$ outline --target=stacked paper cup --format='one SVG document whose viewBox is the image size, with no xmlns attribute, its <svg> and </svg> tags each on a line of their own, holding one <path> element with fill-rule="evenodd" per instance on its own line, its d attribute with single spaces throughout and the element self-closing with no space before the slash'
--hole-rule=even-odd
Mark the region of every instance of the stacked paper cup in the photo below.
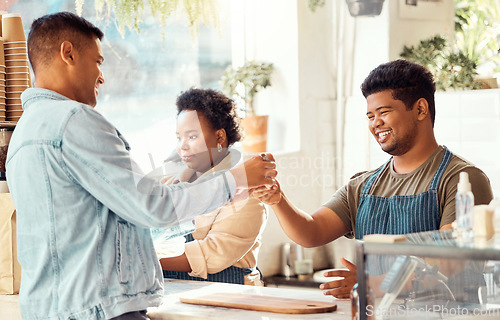
<svg viewBox="0 0 500 320">
<path fill-rule="evenodd" d="M 21 18 L 19 14 L 2 14 L 2 33 L 6 71 L 6 79 L 5 83 L 6 89 L 6 120 L 17 122 L 21 116 L 23 111 L 20 97 L 22 92 L 30 86 L 29 63 L 27 53 L 27 48 L 25 35 Z"/>
<path fill-rule="evenodd" d="M 3 45 L 3 40 L 0 36 L 0 121 L 6 121 L 6 70 L 5 61 L 3 53 L 4 43 Z"/>
</svg>

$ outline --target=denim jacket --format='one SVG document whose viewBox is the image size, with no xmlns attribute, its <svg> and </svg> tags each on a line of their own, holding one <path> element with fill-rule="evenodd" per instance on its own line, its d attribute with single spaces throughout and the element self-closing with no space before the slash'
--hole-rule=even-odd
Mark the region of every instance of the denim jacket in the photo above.
<svg viewBox="0 0 500 320">
<path fill-rule="evenodd" d="M 14 131 L 9 146 L 7 160 L 7 180 L 17 213 L 18 258 L 23 268 L 19 303 L 23 320 L 38 319 L 106 319 L 159 304 L 163 291 L 162 271 L 153 247 L 150 227 L 171 227 L 192 219 L 197 215 L 210 212 L 228 201 L 236 188 L 234 177 L 227 171 L 196 183 L 167 186 L 156 186 L 153 181 L 148 192 L 137 190 L 136 183 L 143 175 L 131 160 L 127 143 L 112 125 L 94 109 L 46 89 L 29 88 L 22 95 L 24 112 Z"/>
</svg>

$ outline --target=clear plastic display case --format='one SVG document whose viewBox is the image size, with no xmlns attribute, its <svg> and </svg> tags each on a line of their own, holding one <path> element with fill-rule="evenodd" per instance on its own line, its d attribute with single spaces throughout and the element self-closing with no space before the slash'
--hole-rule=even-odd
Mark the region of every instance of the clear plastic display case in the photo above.
<svg viewBox="0 0 500 320">
<path fill-rule="evenodd" d="M 452 230 L 443 230 L 409 234 L 403 242 L 391 243 L 361 242 L 357 243 L 357 266 L 359 305 L 359 319 L 446 319 L 450 318 L 471 319 L 500 319 L 500 237 L 496 236 L 489 240 L 474 239 L 465 243 L 455 240 Z"/>
</svg>

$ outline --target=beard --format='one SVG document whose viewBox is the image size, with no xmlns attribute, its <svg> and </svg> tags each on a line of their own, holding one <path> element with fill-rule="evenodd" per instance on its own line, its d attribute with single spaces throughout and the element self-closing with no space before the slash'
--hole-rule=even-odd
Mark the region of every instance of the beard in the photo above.
<svg viewBox="0 0 500 320">
<path fill-rule="evenodd" d="M 408 130 L 404 136 L 400 137 L 399 138 L 396 134 L 389 144 L 381 145 L 382 150 L 392 156 L 399 156 L 403 155 L 409 151 L 415 144 L 415 140 L 417 139 L 418 132 L 416 123 L 412 123 L 412 126 Z"/>
</svg>

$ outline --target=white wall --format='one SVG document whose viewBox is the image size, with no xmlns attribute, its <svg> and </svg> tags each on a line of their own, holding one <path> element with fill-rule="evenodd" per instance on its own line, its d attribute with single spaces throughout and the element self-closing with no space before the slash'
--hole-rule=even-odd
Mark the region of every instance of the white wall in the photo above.
<svg viewBox="0 0 500 320">
<path fill-rule="evenodd" d="M 417 6 L 406 5 L 404 0 L 385 0 L 389 14 L 388 18 L 389 22 L 388 36 L 389 46 L 389 58 L 392 60 L 398 57 L 403 48 L 403 45 L 411 46 L 416 44 L 420 41 L 434 35 L 442 35 L 453 40 L 454 30 L 454 0 L 445 0 L 433 2 L 427 1 L 419 1 Z"/>
<path fill-rule="evenodd" d="M 255 97 L 254 103 L 257 115 L 269 114 L 268 135 L 268 149 L 273 151 L 282 150 L 300 150 L 300 142 L 299 117 L 298 84 L 298 41 L 297 8 L 296 3 L 284 0 L 266 1 L 259 0 L 253 1 L 244 0 L 240 1 L 232 1 L 233 65 L 237 66 L 242 65 L 245 61 L 256 60 L 273 63 L 275 68 L 271 81 L 271 86 L 259 92 Z"/>
<path fill-rule="evenodd" d="M 359 19 L 357 26 L 358 37 L 355 63 L 354 90 L 347 102 L 344 165 L 344 178 L 348 179 L 351 175 L 357 172 L 376 168 L 388 159 L 388 155 L 383 152 L 368 131 L 365 114 L 366 103 L 358 88 L 365 77 L 377 64 L 398 58 L 404 45 L 413 45 L 424 39 L 436 34 L 450 34 L 453 29 L 453 8 L 450 1 L 434 4 L 427 2 L 426 12 L 413 10 L 400 12 L 403 0 L 388 0 L 389 6 L 386 6 L 379 17 Z M 500 197 L 500 168 L 497 161 L 500 157 L 500 99 L 499 90 L 477 90 L 457 92 L 436 92 L 436 119 L 435 132 L 438 143 L 448 146 L 451 150 L 477 165 L 489 176 L 496 196 Z M 371 40 L 364 36 L 370 32 L 374 34 Z"/>
<path fill-rule="evenodd" d="M 388 159 L 369 134 L 366 125 L 366 103 L 359 90 L 360 84 L 370 71 L 379 64 L 397 58 L 404 45 L 413 45 L 424 39 L 439 33 L 453 34 L 453 6 L 447 6 L 448 0 L 437 4 L 445 7 L 433 7 L 431 15 L 403 7 L 405 0 L 386 0 L 381 16 L 355 18 L 340 15 L 342 9 L 347 11 L 344 1 L 327 1 L 326 6 L 313 13 L 307 7 L 306 0 L 246 0 L 244 5 L 247 30 L 243 53 L 246 60 L 255 59 L 271 61 L 276 65 L 277 75 L 273 80 L 273 86 L 259 94 L 257 103 L 259 113 L 271 114 L 270 133 L 270 150 L 276 152 L 280 181 L 287 196 L 300 208 L 312 213 L 336 191 L 338 149 L 337 138 L 339 134 L 337 120 L 342 120 L 343 115 L 337 107 L 337 90 L 344 90 L 346 96 L 345 119 L 344 143 L 343 168 L 340 179 L 343 183 L 355 172 L 374 168 Z M 265 275 L 279 273 L 279 250 L 282 243 L 290 241 L 285 235 L 271 210 L 269 222 L 264 235 L 263 246 L 259 259 L 259 265 Z M 315 259 L 315 269 L 332 266 L 333 260 L 338 267 L 338 260 L 343 254 L 351 258 L 352 243 L 340 238 L 332 245 L 306 250 L 306 257 Z M 489 172 L 498 175 L 493 160 L 489 160 Z M 491 135 L 496 137 L 500 134 L 497 129 Z M 338 74 L 338 66 L 342 67 L 342 75 Z M 446 117 L 438 115 L 438 123 Z M 477 138 L 486 136 L 475 132 Z M 347 250 L 338 250 L 347 244 Z M 340 75 L 342 83 L 336 82 Z M 337 25 L 341 21 L 345 21 L 342 26 Z M 484 124 L 482 120 L 473 121 Z"/>
<path fill-rule="evenodd" d="M 405 46 L 417 45 L 419 41 L 440 34 L 452 39 L 454 30 L 454 12 L 453 1 L 447 0 L 440 2 L 424 2 L 420 1 L 417 7 L 405 5 L 405 0 L 386 0 L 380 15 L 376 17 L 366 17 L 350 18 L 356 20 L 356 32 L 354 37 L 355 45 L 355 52 L 353 66 L 353 86 L 352 96 L 361 96 L 359 88 L 363 80 L 373 68 L 382 63 L 397 59 Z"/>
<path fill-rule="evenodd" d="M 453 152 L 472 162 L 486 173 L 490 180 L 495 197 L 500 197 L 500 168 L 499 164 L 500 154 L 500 89 L 490 89 L 488 90 L 480 90 L 449 92 L 437 92 L 436 97 L 436 111 L 435 134 L 438 142 L 445 145 Z"/>
<path fill-rule="evenodd" d="M 279 170 L 279 178 L 283 189 L 289 198 L 299 207 L 307 211 L 312 212 L 328 199 L 334 191 L 334 114 L 335 85 L 334 78 L 333 23 L 331 2 L 314 13 L 309 10 L 305 0 L 253 0 L 243 1 L 245 22 L 248 30 L 245 35 L 244 54 L 246 60 L 256 59 L 273 62 L 276 68 L 271 87 L 259 93 L 256 102 L 259 114 L 270 114 L 269 134 L 269 150 L 275 153 Z M 265 275 L 279 274 L 279 251 L 282 244 L 290 241 L 280 227 L 273 212 L 270 211 L 269 220 L 264 234 L 263 243 L 259 258 L 259 266 Z M 326 259 L 330 256 L 321 249 L 306 249 L 305 256 L 316 260 L 316 267 L 330 266 Z M 238 64 L 238 56 L 234 59 Z"/>
</svg>

